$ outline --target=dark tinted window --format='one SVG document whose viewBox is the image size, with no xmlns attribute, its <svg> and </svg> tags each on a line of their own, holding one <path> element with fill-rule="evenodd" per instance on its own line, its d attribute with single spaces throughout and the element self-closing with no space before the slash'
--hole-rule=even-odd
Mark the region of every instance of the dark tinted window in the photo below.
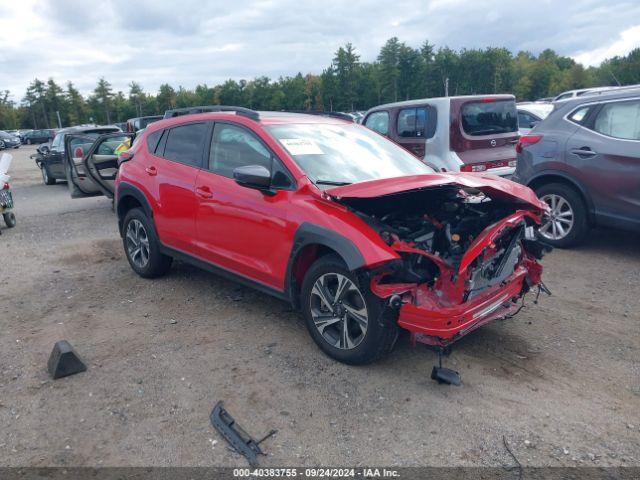
<svg viewBox="0 0 640 480">
<path fill-rule="evenodd" d="M 520 128 L 531 128 L 533 122 L 540 121 L 536 118 L 535 118 L 531 115 L 525 112 L 519 111 L 518 114 L 518 123 Z"/>
<path fill-rule="evenodd" d="M 466 134 L 472 136 L 478 136 L 516 132 L 518 128 L 517 121 L 517 112 L 514 100 L 507 100 L 505 101 L 496 101 L 476 102 L 468 103 L 463 106 L 461 115 L 463 129 Z"/>
<path fill-rule="evenodd" d="M 218 123 L 215 126 L 210 152 L 209 163 L 209 169 L 218 174 L 231 178 L 233 178 L 233 170 L 238 167 L 252 165 L 260 165 L 265 167 L 271 172 L 271 154 L 258 138 L 247 130 L 243 128 L 228 124 Z"/>
<path fill-rule="evenodd" d="M 163 157 L 167 159 L 194 166 L 200 166 L 202 161 L 202 155 L 204 142 L 209 126 L 205 123 L 195 123 L 175 127 L 168 130 L 168 134 L 164 151 Z"/>
<path fill-rule="evenodd" d="M 163 130 L 159 130 L 149 134 L 146 139 L 148 151 L 155 154 L 156 148 L 161 137 L 163 132 Z"/>
<path fill-rule="evenodd" d="M 598 113 L 594 123 L 594 130 L 602 134 L 612 137 L 629 140 L 640 140 L 640 99 L 634 101 L 614 102 L 604 104 Z"/>
<path fill-rule="evenodd" d="M 388 134 L 389 115 L 387 111 L 380 111 L 372 113 L 368 116 L 365 122 L 365 126 L 381 134 L 386 135 Z"/>
<path fill-rule="evenodd" d="M 137 125 L 138 130 L 139 129 L 143 129 L 145 128 L 152 123 L 153 123 L 162 119 L 162 117 L 158 117 L 160 118 L 144 118 L 140 119 Z"/>
<path fill-rule="evenodd" d="M 425 137 L 425 132 L 427 117 L 427 112 L 425 108 L 410 108 L 406 109 L 400 110 L 398 114 L 397 127 L 397 132 L 400 137 Z"/>
</svg>

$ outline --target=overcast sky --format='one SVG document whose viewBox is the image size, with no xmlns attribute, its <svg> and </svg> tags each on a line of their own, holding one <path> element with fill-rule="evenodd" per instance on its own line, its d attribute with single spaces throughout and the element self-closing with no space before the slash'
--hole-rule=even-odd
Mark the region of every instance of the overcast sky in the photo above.
<svg viewBox="0 0 640 480">
<path fill-rule="evenodd" d="M 571 1 L 461 0 L 341 0 L 304 1 L 300 0 L 221 1 L 191 0 L 102 0 L 0 0 L 0 90 L 10 89 L 14 100 L 21 100 L 28 84 L 36 77 L 45 80 L 51 76 L 61 85 L 70 80 L 85 94 L 91 91 L 102 75 L 118 90 L 127 91 L 130 80 L 138 81 L 146 91 L 155 92 L 161 83 L 192 88 L 198 83 L 217 84 L 228 78 L 241 79 L 264 75 L 274 78 L 304 72 L 318 73 L 329 64 L 336 48 L 352 41 L 364 61 L 374 60 L 382 44 L 394 35 L 416 48 L 426 39 L 437 46 L 477 48 L 502 45 L 513 51 L 526 50 L 537 53 L 549 47 L 586 65 L 597 65 L 606 57 L 625 54 L 640 44 L 640 1 L 594 0 Z"/>
</svg>

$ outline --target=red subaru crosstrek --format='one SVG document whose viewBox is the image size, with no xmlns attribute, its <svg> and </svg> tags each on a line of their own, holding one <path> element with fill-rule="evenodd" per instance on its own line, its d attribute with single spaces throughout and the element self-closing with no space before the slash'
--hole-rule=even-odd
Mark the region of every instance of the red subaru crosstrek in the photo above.
<svg viewBox="0 0 640 480">
<path fill-rule="evenodd" d="M 519 307 L 518 300 L 540 282 L 543 247 L 535 235 L 545 206 L 529 188 L 489 174 L 436 173 L 404 149 L 367 128 L 335 118 L 217 106 L 171 111 L 136 137 L 131 148 L 117 157 L 116 152 L 128 134 L 118 133 L 96 137 L 68 136 L 66 170 L 73 197 L 102 194 L 114 197 L 125 253 L 132 268 L 145 279 L 166 274 L 176 257 L 250 285 L 288 301 L 301 310 L 312 338 L 325 353 L 340 361 L 353 364 L 369 363 L 392 349 L 400 328 L 410 331 L 413 340 L 443 348 L 487 322 L 512 315 Z"/>
</svg>

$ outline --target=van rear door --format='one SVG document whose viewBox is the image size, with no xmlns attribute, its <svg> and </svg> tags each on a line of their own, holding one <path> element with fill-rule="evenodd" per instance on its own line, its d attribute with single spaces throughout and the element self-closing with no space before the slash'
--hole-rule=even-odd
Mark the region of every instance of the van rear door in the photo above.
<svg viewBox="0 0 640 480">
<path fill-rule="evenodd" d="M 460 171 L 490 173 L 505 176 L 510 175 L 514 172 L 516 164 L 516 157 L 515 146 L 519 137 L 518 130 L 518 121 L 515 98 L 511 96 L 502 95 L 481 97 L 470 99 L 460 98 L 451 100 L 451 112 L 450 147 L 458 156 L 462 162 Z"/>
</svg>

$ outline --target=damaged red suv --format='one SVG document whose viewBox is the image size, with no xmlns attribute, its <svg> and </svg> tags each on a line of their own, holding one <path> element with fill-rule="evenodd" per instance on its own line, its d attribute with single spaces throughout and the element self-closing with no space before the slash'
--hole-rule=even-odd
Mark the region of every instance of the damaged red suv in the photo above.
<svg viewBox="0 0 640 480">
<path fill-rule="evenodd" d="M 487 322 L 514 314 L 520 298 L 540 282 L 543 245 L 536 240 L 536 231 L 545 206 L 528 188 L 490 174 L 436 173 L 398 145 L 362 126 L 333 118 L 276 112 L 257 112 L 237 107 L 200 107 L 166 112 L 165 119 L 148 126 L 129 151 L 119 156 L 117 177 L 110 176 L 114 158 L 103 143 L 114 143 L 113 135 L 101 137 L 77 155 L 70 178 L 76 186 L 94 181 L 103 193 L 113 193 L 126 256 L 132 268 L 142 277 L 155 277 L 167 273 L 174 258 L 188 261 L 289 301 L 302 311 L 311 337 L 326 354 L 344 363 L 361 364 L 373 361 L 392 349 L 400 328 L 410 331 L 414 340 L 443 348 Z"/>
</svg>

